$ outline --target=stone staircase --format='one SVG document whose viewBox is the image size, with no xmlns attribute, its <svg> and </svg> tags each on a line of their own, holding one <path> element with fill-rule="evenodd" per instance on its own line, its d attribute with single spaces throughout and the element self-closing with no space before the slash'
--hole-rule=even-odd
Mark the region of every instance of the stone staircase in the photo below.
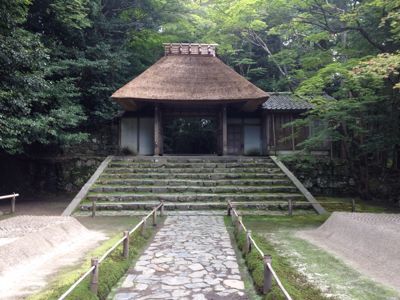
<svg viewBox="0 0 400 300">
<path fill-rule="evenodd" d="M 164 156 L 162 157 L 114 157 L 89 191 L 85 198 L 77 208 L 82 211 L 91 211 L 93 199 L 96 203 L 97 211 L 106 210 L 111 211 L 142 210 L 150 209 L 163 200 L 166 210 L 226 209 L 228 199 L 234 202 L 238 208 L 254 208 L 272 210 L 286 210 L 288 199 L 305 201 L 304 197 L 274 162 L 269 157 L 224 157 L 210 156 L 206 157 Z M 313 209 L 308 205 L 304 205 L 303 209 Z"/>
</svg>

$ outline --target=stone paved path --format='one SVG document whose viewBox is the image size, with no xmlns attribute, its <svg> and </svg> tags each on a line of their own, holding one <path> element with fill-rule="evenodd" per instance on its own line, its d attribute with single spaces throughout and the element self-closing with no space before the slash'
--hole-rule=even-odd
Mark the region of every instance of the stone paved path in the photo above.
<svg viewBox="0 0 400 300">
<path fill-rule="evenodd" d="M 114 300 L 144 299 L 247 299 L 244 290 L 244 285 L 240 275 L 238 264 L 222 217 L 216 216 L 169 216 L 166 220 L 163 227 L 159 230 L 150 246 L 139 259 L 134 268 L 129 269 L 127 276 L 115 296 Z"/>
</svg>

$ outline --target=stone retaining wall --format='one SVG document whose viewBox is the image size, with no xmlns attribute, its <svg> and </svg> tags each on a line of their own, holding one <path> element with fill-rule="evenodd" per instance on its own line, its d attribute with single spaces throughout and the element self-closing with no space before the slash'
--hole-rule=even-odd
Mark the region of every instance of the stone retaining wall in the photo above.
<svg viewBox="0 0 400 300">
<path fill-rule="evenodd" d="M 333 161 L 328 158 L 323 157 L 315 159 L 298 158 L 281 156 L 279 157 L 311 193 L 315 195 L 352 195 L 356 194 L 356 189 L 354 180 L 350 175 L 348 170 L 344 162 L 337 160 Z"/>
<path fill-rule="evenodd" d="M 36 192 L 77 192 L 85 183 L 90 177 L 106 156 L 118 153 L 118 141 L 119 137 L 118 126 L 118 122 L 115 122 L 102 125 L 96 130 L 91 130 L 89 139 L 85 142 L 61 150 L 57 152 L 48 149 L 48 155 L 39 150 L 37 155 L 33 155 L 29 157 L 20 155 L 0 155 L 0 192 L 2 194 L 17 192 L 22 194 Z"/>
</svg>

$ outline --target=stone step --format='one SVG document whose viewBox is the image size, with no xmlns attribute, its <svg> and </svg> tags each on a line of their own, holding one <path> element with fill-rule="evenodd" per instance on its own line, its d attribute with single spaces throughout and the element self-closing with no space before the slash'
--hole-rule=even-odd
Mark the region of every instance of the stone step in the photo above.
<svg viewBox="0 0 400 300">
<path fill-rule="evenodd" d="M 240 193 L 244 194 L 251 193 L 273 193 L 277 192 L 286 193 L 293 193 L 297 192 L 297 188 L 294 186 L 258 186 L 254 187 L 244 186 L 227 186 L 209 187 L 187 186 L 108 186 L 98 186 L 92 188 L 89 192 L 98 193 L 168 193 L 211 193 L 215 194 L 224 193 Z"/>
<path fill-rule="evenodd" d="M 109 210 L 151 210 L 160 203 L 158 202 L 120 202 L 116 203 L 112 202 L 96 202 L 96 211 Z M 190 203 L 174 203 L 165 203 L 164 209 L 167 211 L 174 210 L 195 210 L 216 209 L 227 210 L 227 202 L 204 202 L 200 203 L 196 202 Z M 255 202 L 235 202 L 234 204 L 236 209 L 253 209 L 276 210 L 288 210 L 288 202 L 276 201 L 259 202 L 253 201 Z M 293 203 L 293 209 L 312 209 L 312 205 L 304 203 L 299 204 Z M 79 206 L 82 211 L 92 211 L 92 203 L 84 203 Z"/>
<path fill-rule="evenodd" d="M 225 202 L 229 200 L 232 201 L 286 201 L 290 199 L 293 200 L 304 200 L 304 195 L 297 193 L 263 193 L 245 194 L 201 193 L 186 193 L 170 194 L 148 193 L 142 193 L 144 194 L 136 193 L 89 193 L 86 198 L 89 201 L 100 201 L 121 202 L 134 201 L 138 202 L 143 201 L 159 201 L 163 200 L 167 202 L 198 202 L 223 201 Z"/>
<path fill-rule="evenodd" d="M 201 180 L 179 179 L 112 179 L 102 179 L 100 178 L 97 182 L 97 184 L 106 185 L 117 185 L 142 186 L 146 185 L 151 186 L 228 186 L 233 185 L 238 186 L 256 186 L 279 185 L 292 185 L 292 181 L 285 179 L 230 179 L 211 180 L 207 179 Z"/>
<path fill-rule="evenodd" d="M 126 162 L 142 162 L 144 163 L 148 162 L 152 162 L 159 163 L 157 162 L 178 163 L 208 163 L 213 162 L 226 163 L 249 162 L 273 162 L 269 157 L 246 157 L 240 156 L 236 157 L 232 156 L 223 156 L 225 157 L 217 156 L 208 156 L 204 157 L 200 156 L 165 156 L 155 157 L 147 156 L 149 157 L 127 156 L 115 156 L 112 161 L 115 162 L 119 161 Z"/>
<path fill-rule="evenodd" d="M 172 173 L 174 174 L 166 173 L 126 173 L 120 174 L 114 173 L 104 174 L 104 173 L 100 176 L 100 180 L 107 179 L 167 179 L 196 179 L 200 180 L 205 179 L 213 180 L 230 179 L 282 179 L 287 178 L 285 174 L 281 173 L 272 174 L 260 173 L 242 173 L 238 174 L 234 173 L 183 173 Z"/>
<path fill-rule="evenodd" d="M 180 162 L 178 163 L 158 162 L 154 162 L 118 161 L 111 161 L 108 166 L 110 168 L 118 168 L 122 167 L 137 168 L 169 168 L 173 169 L 180 168 L 204 168 L 208 169 L 213 168 L 256 168 L 260 166 L 270 168 L 276 168 L 276 165 L 272 162 L 233 162 L 223 163 L 218 162 L 190 163 L 184 163 Z"/>
<path fill-rule="evenodd" d="M 228 173 L 269 173 L 267 174 L 281 173 L 281 170 L 278 168 L 264 168 L 260 167 L 256 168 L 177 168 L 173 169 L 167 168 L 159 168 L 155 167 L 149 168 L 144 168 L 116 167 L 114 168 L 107 168 L 104 172 L 105 175 L 110 174 L 115 174 L 138 173 L 145 173 L 143 174 L 152 173 L 169 173 L 167 174 L 182 173 L 194 174 L 203 173 L 223 173 L 221 174 Z"/>
</svg>

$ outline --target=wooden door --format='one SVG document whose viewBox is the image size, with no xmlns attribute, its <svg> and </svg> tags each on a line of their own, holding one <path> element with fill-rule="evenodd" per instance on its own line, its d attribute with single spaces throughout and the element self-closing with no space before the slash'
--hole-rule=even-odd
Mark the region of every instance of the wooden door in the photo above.
<svg viewBox="0 0 400 300">
<path fill-rule="evenodd" d="M 233 155 L 238 155 L 242 154 L 243 144 L 243 134 L 242 125 L 240 124 L 229 124 L 227 130 L 227 138 L 228 154 Z"/>
</svg>

